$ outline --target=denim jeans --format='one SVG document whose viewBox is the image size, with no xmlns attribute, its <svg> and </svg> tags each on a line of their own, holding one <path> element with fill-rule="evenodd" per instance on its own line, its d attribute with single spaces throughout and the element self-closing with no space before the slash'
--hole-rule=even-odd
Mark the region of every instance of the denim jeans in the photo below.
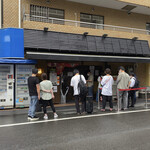
<svg viewBox="0 0 150 150">
<path fill-rule="evenodd" d="M 102 96 L 101 93 L 101 89 L 100 90 L 99 88 L 96 94 L 96 102 L 98 102 L 98 92 L 99 90 L 99 97 Z"/>
<path fill-rule="evenodd" d="M 30 96 L 30 100 L 31 98 L 30 103 L 28 114 L 29 116 L 34 117 L 35 116 L 35 112 L 36 106 L 38 100 L 38 96 Z"/>
<path fill-rule="evenodd" d="M 88 96 L 94 97 L 93 96 L 93 86 L 89 87 L 88 88 Z"/>
</svg>

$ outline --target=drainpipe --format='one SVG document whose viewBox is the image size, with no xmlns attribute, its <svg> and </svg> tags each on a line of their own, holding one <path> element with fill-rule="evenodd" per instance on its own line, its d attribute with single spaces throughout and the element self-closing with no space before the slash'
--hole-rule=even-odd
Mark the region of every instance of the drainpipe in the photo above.
<svg viewBox="0 0 150 150">
<path fill-rule="evenodd" d="M 0 29 L 2 28 L 3 20 L 2 22 L 3 18 L 3 0 L 0 0 Z"/>
<path fill-rule="evenodd" d="M 18 21 L 19 25 L 19 28 L 21 28 L 21 0 L 18 0 L 19 8 L 19 14 L 18 12 L 19 16 L 18 15 L 19 19 L 18 17 L 19 21 L 19 23 Z"/>
</svg>

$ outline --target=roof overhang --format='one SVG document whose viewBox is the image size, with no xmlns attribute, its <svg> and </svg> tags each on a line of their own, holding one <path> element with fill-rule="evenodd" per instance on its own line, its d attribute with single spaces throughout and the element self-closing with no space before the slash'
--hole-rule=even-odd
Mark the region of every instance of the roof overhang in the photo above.
<svg viewBox="0 0 150 150">
<path fill-rule="evenodd" d="M 89 55 L 75 54 L 71 54 L 55 53 L 38 52 L 26 52 L 26 57 L 29 59 L 34 59 L 47 60 L 51 60 L 68 61 L 92 61 L 96 62 L 94 61 L 101 62 L 124 62 L 141 63 L 150 63 L 150 58 L 148 57 L 132 57 L 118 56 L 114 56 L 98 55 Z"/>
<path fill-rule="evenodd" d="M 69 1 L 80 3 L 91 5 L 96 6 L 110 8 L 112 9 L 123 10 L 121 9 L 127 5 L 131 5 L 136 6 L 133 10 L 130 11 L 132 12 L 142 14 L 150 15 L 150 8 L 148 6 L 144 6 L 131 3 L 123 2 L 116 0 L 66 0 Z"/>
<path fill-rule="evenodd" d="M 83 54 L 87 55 L 87 54 L 100 56 L 98 55 L 125 56 L 136 56 L 140 57 L 145 56 L 143 57 L 148 57 L 150 56 L 150 52 L 149 45 L 148 41 L 143 40 L 139 40 L 135 38 L 131 39 L 115 38 L 111 37 L 99 36 L 94 36 L 90 35 L 84 36 L 84 34 L 73 34 L 69 33 L 55 32 L 49 31 L 45 33 L 45 32 L 38 30 L 29 30 L 25 29 L 24 32 L 24 47 L 26 52 L 32 51 L 41 52 L 65 53 L 74 54 Z"/>
</svg>

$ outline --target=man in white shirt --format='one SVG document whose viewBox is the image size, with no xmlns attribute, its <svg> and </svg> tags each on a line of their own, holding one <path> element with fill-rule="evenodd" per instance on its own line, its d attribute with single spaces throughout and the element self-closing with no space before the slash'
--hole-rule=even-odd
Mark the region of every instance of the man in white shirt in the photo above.
<svg viewBox="0 0 150 150">
<path fill-rule="evenodd" d="M 128 102 L 128 107 L 133 107 L 134 107 L 134 106 L 136 99 L 136 94 L 135 96 L 136 92 L 135 90 L 132 90 L 127 93 L 129 93 Z M 134 73 L 130 73 L 130 83 L 129 88 L 132 88 L 130 89 L 134 88 L 136 78 L 133 76 L 135 76 Z M 131 97 L 131 105 L 129 106 L 130 100 L 129 102 L 130 99 Z"/>
<path fill-rule="evenodd" d="M 79 71 L 76 69 L 73 71 L 74 75 L 71 79 L 70 87 L 71 86 L 72 86 L 74 91 L 75 102 L 77 114 L 79 115 L 81 113 L 85 113 L 85 107 L 86 103 L 85 98 L 83 98 L 81 99 L 82 105 L 82 109 L 80 112 L 79 98 L 80 100 L 80 92 L 78 88 L 78 84 L 80 80 L 80 76 L 81 76 L 81 80 L 86 84 L 86 81 L 83 75 L 79 75 Z"/>
</svg>

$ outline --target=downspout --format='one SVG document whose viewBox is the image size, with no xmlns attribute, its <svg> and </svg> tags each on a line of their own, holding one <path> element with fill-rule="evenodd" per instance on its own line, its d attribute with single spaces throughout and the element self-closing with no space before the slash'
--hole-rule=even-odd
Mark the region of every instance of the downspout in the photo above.
<svg viewBox="0 0 150 150">
<path fill-rule="evenodd" d="M 0 29 L 3 28 L 3 0 L 0 0 Z"/>
<path fill-rule="evenodd" d="M 19 25 L 19 28 L 21 28 L 21 0 L 18 0 L 19 9 L 19 13 L 17 14 L 19 14 L 18 18 L 19 22 L 18 21 Z"/>
</svg>

